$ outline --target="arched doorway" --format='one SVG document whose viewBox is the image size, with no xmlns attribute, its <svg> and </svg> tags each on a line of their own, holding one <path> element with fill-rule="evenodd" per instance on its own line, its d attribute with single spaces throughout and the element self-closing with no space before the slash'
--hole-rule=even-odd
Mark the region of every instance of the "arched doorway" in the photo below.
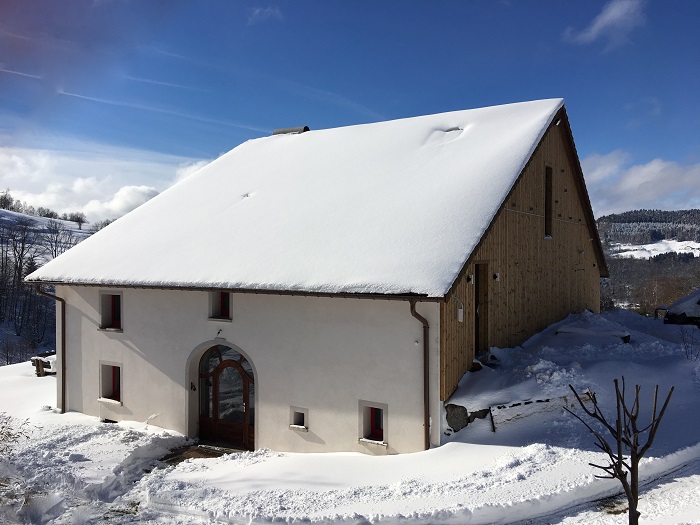
<svg viewBox="0 0 700 525">
<path fill-rule="evenodd" d="M 254 376 L 252 367 L 243 355 L 234 349 L 224 345 L 215 345 L 205 352 L 200 361 L 199 368 L 199 432 L 200 438 L 223 444 L 252 450 L 254 446 L 255 410 L 254 404 L 255 394 Z"/>
</svg>

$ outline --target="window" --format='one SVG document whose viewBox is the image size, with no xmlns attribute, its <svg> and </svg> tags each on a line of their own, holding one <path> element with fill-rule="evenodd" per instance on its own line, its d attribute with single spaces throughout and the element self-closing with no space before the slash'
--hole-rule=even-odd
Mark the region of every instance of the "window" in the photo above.
<svg viewBox="0 0 700 525">
<path fill-rule="evenodd" d="M 103 364 L 101 366 L 101 398 L 107 400 L 121 402 L 121 370 L 120 366 Z"/>
<path fill-rule="evenodd" d="M 305 414 L 302 412 L 297 412 L 296 410 L 293 414 L 293 425 L 298 426 L 305 426 Z"/>
<path fill-rule="evenodd" d="M 228 292 L 210 292 L 210 319 L 228 320 L 232 320 L 231 309 L 231 294 Z"/>
<path fill-rule="evenodd" d="M 552 208 L 553 202 L 553 171 L 551 167 L 547 166 L 545 168 L 545 198 L 544 207 L 545 223 L 544 234 L 546 238 L 551 238 L 552 234 L 553 216 L 553 212 Z"/>
<path fill-rule="evenodd" d="M 293 430 L 304 432 L 308 431 L 308 409 L 298 407 L 290 406 L 290 423 L 289 427 Z"/>
<path fill-rule="evenodd" d="M 384 404 L 364 401 L 360 401 L 360 441 L 381 444 L 387 444 L 387 434 L 386 430 L 387 420 L 387 409 L 388 405 Z"/>
<path fill-rule="evenodd" d="M 105 294 L 107 293 L 101 295 L 101 324 L 100 328 L 112 330 L 122 330 L 122 296 L 119 294 Z"/>
<path fill-rule="evenodd" d="M 379 408 L 373 407 L 368 407 L 370 417 L 370 421 L 367 435 L 365 437 L 371 440 L 383 442 L 383 410 Z"/>
</svg>

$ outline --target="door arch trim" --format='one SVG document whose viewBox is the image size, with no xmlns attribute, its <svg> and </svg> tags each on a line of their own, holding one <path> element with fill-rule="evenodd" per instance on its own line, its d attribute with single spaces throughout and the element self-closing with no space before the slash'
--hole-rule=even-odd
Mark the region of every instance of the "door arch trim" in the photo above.
<svg viewBox="0 0 700 525">
<path fill-rule="evenodd" d="M 198 345 L 191 351 L 187 361 L 184 385 L 188 393 L 185 411 L 187 426 L 187 438 L 196 438 L 199 434 L 199 366 L 201 359 L 206 352 L 211 348 L 218 345 L 230 347 L 243 356 L 252 368 L 253 374 L 253 381 L 255 384 L 254 399 L 256 410 L 256 424 L 259 419 L 259 391 L 258 374 L 255 363 L 251 358 L 249 353 L 242 349 L 237 345 L 224 338 L 214 338 Z M 256 427 L 253 448 L 257 450 L 258 436 L 258 432 Z M 194 384 L 195 389 L 191 388 Z"/>
</svg>

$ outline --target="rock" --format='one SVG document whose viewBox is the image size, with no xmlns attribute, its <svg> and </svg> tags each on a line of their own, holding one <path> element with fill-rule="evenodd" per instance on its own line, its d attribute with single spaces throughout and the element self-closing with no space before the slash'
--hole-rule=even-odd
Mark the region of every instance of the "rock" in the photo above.
<svg viewBox="0 0 700 525">
<path fill-rule="evenodd" d="M 469 415 L 468 411 L 464 406 L 453 404 L 448 404 L 445 406 L 446 412 L 446 416 L 447 422 L 454 431 L 457 432 L 466 427 L 469 423 Z"/>
</svg>

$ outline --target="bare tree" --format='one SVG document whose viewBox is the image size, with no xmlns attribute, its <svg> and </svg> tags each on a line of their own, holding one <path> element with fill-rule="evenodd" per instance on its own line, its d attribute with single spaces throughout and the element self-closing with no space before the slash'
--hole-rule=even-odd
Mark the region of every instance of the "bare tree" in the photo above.
<svg viewBox="0 0 700 525">
<path fill-rule="evenodd" d="M 79 229 L 82 229 L 83 224 L 88 222 L 86 217 L 84 213 L 80 212 L 73 212 L 68 215 L 67 219 L 78 224 Z"/>
<path fill-rule="evenodd" d="M 640 513 L 637 509 L 639 494 L 638 478 L 639 470 L 639 462 L 652 445 L 658 429 L 675 387 L 671 387 L 661 410 L 657 416 L 657 404 L 658 384 L 654 388 L 653 407 L 650 424 L 640 429 L 638 423 L 640 404 L 639 400 L 640 386 L 635 384 L 634 400 L 630 409 L 625 394 L 625 380 L 623 375 L 621 390 L 617 379 L 614 380 L 616 399 L 616 420 L 614 425 L 610 424 L 600 408 L 594 393 L 588 392 L 584 394 L 592 401 L 593 409 L 588 409 L 573 386 L 569 386 L 586 415 L 602 424 L 612 438 L 613 445 L 602 435 L 572 410 L 565 409 L 583 423 L 596 439 L 595 445 L 608 455 L 609 464 L 605 465 L 589 464 L 594 467 L 602 470 L 606 474 L 595 477 L 609 479 L 617 479 L 621 482 L 628 501 L 629 525 L 638 525 Z M 642 444 L 640 438 L 647 432 L 646 442 Z"/>
<path fill-rule="evenodd" d="M 107 226 L 113 222 L 113 220 L 108 219 L 104 219 L 106 220 L 96 222 L 91 225 L 90 232 L 93 234 Z"/>
<path fill-rule="evenodd" d="M 27 217 L 21 217 L 11 224 L 9 228 L 8 234 L 11 247 L 14 258 L 16 283 L 21 284 L 26 261 L 31 257 L 35 255 L 39 246 L 39 233 L 36 227 L 35 221 Z"/>
<path fill-rule="evenodd" d="M 0 208 L 2 209 L 11 210 L 13 206 L 14 202 L 14 198 L 11 196 L 9 187 L 4 192 L 0 193 Z"/>
<path fill-rule="evenodd" d="M 6 321 L 11 294 L 14 271 L 14 260 L 11 254 L 10 229 L 7 220 L 0 222 L 0 323 Z"/>
<path fill-rule="evenodd" d="M 43 236 L 44 247 L 48 255 L 53 259 L 71 247 L 76 243 L 76 239 L 72 230 L 66 227 L 64 223 L 53 219 L 46 222 L 46 230 Z"/>
<path fill-rule="evenodd" d="M 59 217 L 58 213 L 50 209 L 41 207 L 38 207 L 36 211 L 38 216 L 53 219 L 58 219 Z"/>
<path fill-rule="evenodd" d="M 694 325 L 680 325 L 681 340 L 681 344 L 684 348 L 687 359 L 693 361 L 700 359 L 700 337 L 698 337 L 698 328 Z"/>
</svg>

